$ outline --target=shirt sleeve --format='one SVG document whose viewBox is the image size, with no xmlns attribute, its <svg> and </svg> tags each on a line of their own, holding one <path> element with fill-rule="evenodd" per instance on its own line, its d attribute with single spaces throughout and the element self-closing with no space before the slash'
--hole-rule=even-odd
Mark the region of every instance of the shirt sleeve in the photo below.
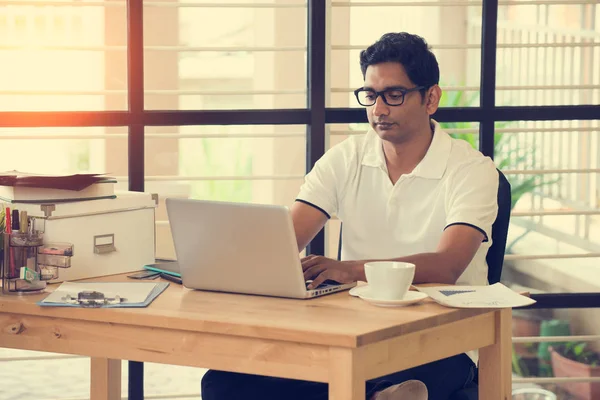
<svg viewBox="0 0 600 400">
<path fill-rule="evenodd" d="M 325 153 L 315 164 L 311 171 L 305 176 L 305 180 L 296 199 L 296 200 L 310 205 L 320 210 L 329 218 L 333 215 L 337 214 L 339 206 L 340 188 L 343 187 L 347 173 L 347 162 L 343 145 L 337 145 Z"/>
<path fill-rule="evenodd" d="M 485 235 L 484 242 L 488 241 L 491 237 L 492 225 L 496 218 L 498 210 L 497 196 L 499 181 L 499 175 L 492 160 L 486 157 L 466 164 L 458 169 L 449 183 L 447 202 L 447 215 L 446 228 L 452 225 L 460 224 L 471 226 Z"/>
</svg>

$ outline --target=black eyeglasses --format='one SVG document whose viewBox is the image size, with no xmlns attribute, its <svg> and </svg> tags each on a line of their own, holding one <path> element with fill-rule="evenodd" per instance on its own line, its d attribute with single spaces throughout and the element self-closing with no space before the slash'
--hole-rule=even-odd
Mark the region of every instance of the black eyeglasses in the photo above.
<svg viewBox="0 0 600 400">
<path fill-rule="evenodd" d="M 365 88 L 360 88 L 355 90 L 354 93 L 359 104 L 363 106 L 373 106 L 379 96 L 382 96 L 384 103 L 390 106 L 398 106 L 403 105 L 406 94 L 426 88 L 423 86 L 418 86 L 413 88 L 408 89 L 397 87 L 388 88 L 382 91 L 374 91 L 373 89 Z"/>
</svg>

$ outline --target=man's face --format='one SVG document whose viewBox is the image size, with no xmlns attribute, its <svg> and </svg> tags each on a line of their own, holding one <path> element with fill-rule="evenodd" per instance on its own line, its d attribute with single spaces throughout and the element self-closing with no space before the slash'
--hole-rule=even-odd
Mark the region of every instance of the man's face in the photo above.
<svg viewBox="0 0 600 400">
<path fill-rule="evenodd" d="M 424 127 L 429 125 L 429 115 L 430 108 L 427 99 L 431 90 L 427 90 L 425 100 L 419 91 L 410 92 L 405 95 L 403 104 L 399 106 L 389 106 L 383 100 L 382 96 L 378 96 L 375 104 L 366 108 L 368 119 L 371 126 L 383 140 L 395 143 L 404 143 L 420 132 Z M 369 66 L 366 70 L 364 87 L 377 91 L 381 91 L 391 88 L 413 89 L 416 85 L 409 78 L 402 64 L 395 62 L 386 62 Z"/>
</svg>

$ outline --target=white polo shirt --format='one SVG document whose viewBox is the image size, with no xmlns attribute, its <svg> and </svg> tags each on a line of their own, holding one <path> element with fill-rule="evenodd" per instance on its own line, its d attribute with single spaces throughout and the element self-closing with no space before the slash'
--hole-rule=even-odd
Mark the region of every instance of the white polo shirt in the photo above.
<svg viewBox="0 0 600 400">
<path fill-rule="evenodd" d="M 297 199 L 318 208 L 329 216 L 337 215 L 343 224 L 342 247 L 342 260 L 387 259 L 435 251 L 444 229 L 453 224 L 467 224 L 484 233 L 486 237 L 472 261 L 459 278 L 456 284 L 475 285 L 487 285 L 487 267 L 485 258 L 491 243 L 491 228 L 497 214 L 498 173 L 492 160 L 471 147 L 467 142 L 452 138 L 433 120 L 435 128 L 433 139 L 425 156 L 412 172 L 404 175 L 393 185 L 388 175 L 381 139 L 372 129 L 364 135 L 352 136 L 326 152 L 306 177 Z"/>
</svg>

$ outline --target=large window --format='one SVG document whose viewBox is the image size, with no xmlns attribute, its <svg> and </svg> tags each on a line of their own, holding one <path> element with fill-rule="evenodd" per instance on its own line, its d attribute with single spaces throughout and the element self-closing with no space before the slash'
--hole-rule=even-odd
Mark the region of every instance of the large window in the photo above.
<svg viewBox="0 0 600 400">
<path fill-rule="evenodd" d="M 156 214 L 157 257 L 175 257 L 164 205 L 165 197 L 178 197 L 291 205 L 306 173 L 325 151 L 349 136 L 365 132 L 366 112 L 356 104 L 351 91 L 362 84 L 358 53 L 387 31 L 407 31 L 421 35 L 429 42 L 441 66 L 442 107 L 434 116 L 448 132 L 492 157 L 513 187 L 512 217 L 503 275 L 503 283 L 532 292 L 541 306 L 586 307 L 600 298 L 600 151 L 600 8 L 595 0 L 425 0 L 421 1 L 263 0 L 218 1 L 202 0 L 0 0 L 0 143 L 5 150 L 0 158 L 0 169 L 50 173 L 107 172 L 118 177 L 120 188 L 158 193 L 161 200 Z M 569 321 L 572 335 L 599 334 L 598 318 L 587 308 L 571 311 L 547 310 L 536 314 L 537 321 Z M 187 383 L 147 379 L 148 395 L 191 396 L 199 390 L 197 370 L 179 369 L 173 375 L 194 377 Z M 335 217 L 312 243 L 310 251 L 336 257 L 340 224 Z M 30 372 L 26 354 L 18 353 L 13 364 Z M 167 367 L 152 365 L 146 373 L 164 376 Z M 43 398 L 34 388 L 31 397 L 10 393 L 18 398 Z"/>
</svg>

